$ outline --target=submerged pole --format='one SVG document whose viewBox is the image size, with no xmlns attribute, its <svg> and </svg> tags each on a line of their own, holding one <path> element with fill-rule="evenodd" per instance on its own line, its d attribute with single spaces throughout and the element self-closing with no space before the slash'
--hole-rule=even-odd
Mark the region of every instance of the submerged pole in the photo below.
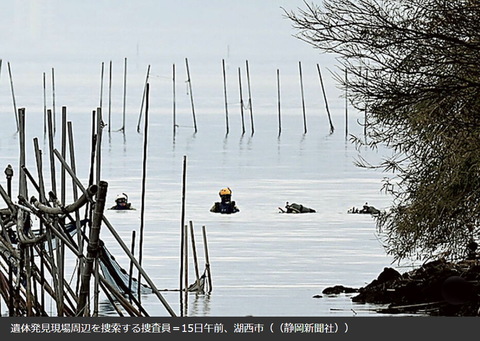
<svg viewBox="0 0 480 341">
<path fill-rule="evenodd" d="M 348 72 L 346 68 L 345 70 L 345 140 L 347 140 L 348 136 Z"/>
<path fill-rule="evenodd" d="M 238 70 L 239 88 L 240 105 L 240 109 L 242 126 L 242 135 L 245 134 L 245 130 L 244 113 L 244 108 L 243 95 L 241 77 L 241 70 L 239 66 Z"/>
<path fill-rule="evenodd" d="M 212 282 L 210 265 L 208 249 L 207 238 L 206 231 L 206 227 L 204 226 L 202 226 L 203 239 L 204 243 L 205 262 L 206 262 L 205 266 L 208 280 L 208 285 L 209 287 L 208 292 L 211 292 L 213 287 L 212 286 Z"/>
<path fill-rule="evenodd" d="M 177 124 L 176 121 L 176 73 L 175 64 L 173 64 L 172 71 L 172 92 L 173 102 L 172 106 L 174 107 L 172 109 L 173 113 L 173 137 L 175 140 Z"/>
<path fill-rule="evenodd" d="M 194 263 L 196 277 L 197 291 L 201 293 L 202 289 L 200 283 L 200 276 L 199 272 L 197 256 L 195 240 L 194 230 L 192 221 L 190 221 L 190 230 L 192 246 L 192 250 Z"/>
<path fill-rule="evenodd" d="M 55 134 L 56 130 L 56 116 L 55 111 L 56 107 L 55 102 L 55 83 L 54 68 L 52 68 L 52 104 L 53 122 L 53 131 Z"/>
<path fill-rule="evenodd" d="M 329 120 L 330 128 L 330 134 L 333 134 L 334 130 L 334 126 L 332 121 L 331 116 L 329 109 L 327 98 L 322 76 L 319 64 L 317 64 L 317 68 L 319 77 L 320 83 L 322 90 L 324 100 L 327 114 Z"/>
<path fill-rule="evenodd" d="M 188 156 L 184 155 L 183 160 L 182 193 L 181 221 L 181 234 L 180 257 L 180 291 L 181 293 L 183 290 L 184 264 L 185 252 L 185 227 L 184 229 L 185 223 L 185 215 L 186 193 L 186 169 L 187 157 Z"/>
<path fill-rule="evenodd" d="M 143 93 L 142 98 L 141 106 L 140 110 L 139 117 L 137 125 L 137 131 L 139 134 L 140 130 L 140 124 L 142 116 L 145 98 L 146 96 L 146 89 L 149 78 L 150 70 L 151 65 L 148 65 L 147 70 L 146 76 Z"/>
<path fill-rule="evenodd" d="M 193 119 L 195 133 L 197 133 L 197 128 L 195 112 L 193 94 L 191 80 L 188 62 L 188 60 L 189 59 L 185 58 L 186 67 L 187 77 L 187 81 L 189 88 L 190 97 L 191 101 L 191 104 Z"/>
<path fill-rule="evenodd" d="M 300 80 L 301 94 L 302 106 L 303 116 L 304 130 L 304 134 L 308 133 L 307 132 L 307 131 L 306 112 L 304 94 L 303 79 L 301 60 L 300 62 L 299 60 L 299 74 Z"/>
<path fill-rule="evenodd" d="M 100 94 L 99 107 L 102 108 L 103 104 L 103 93 L 104 75 L 104 62 L 102 62 L 101 65 L 101 73 L 100 90 Z"/>
<path fill-rule="evenodd" d="M 121 130 L 125 133 L 126 107 L 126 101 L 127 81 L 127 58 L 125 58 L 124 63 L 124 73 L 123 92 L 123 121 Z"/>
<path fill-rule="evenodd" d="M 111 115 L 112 97 L 112 62 L 110 59 L 109 66 L 109 93 L 108 112 L 108 132 L 111 132 Z"/>
<path fill-rule="evenodd" d="M 277 70 L 277 89 L 278 107 L 278 129 L 279 137 L 281 134 L 281 101 L 280 96 L 280 72 L 278 68 Z"/>
<path fill-rule="evenodd" d="M 254 131 L 254 125 L 253 110 L 252 103 L 251 86 L 250 79 L 249 64 L 247 59 L 246 62 L 246 74 L 247 78 L 248 96 L 249 94 L 248 103 L 250 113 L 251 125 L 251 134 L 253 137 Z"/>
<path fill-rule="evenodd" d="M 228 136 L 229 132 L 229 124 L 228 109 L 227 90 L 227 83 L 225 65 L 225 61 L 226 60 L 222 59 L 223 78 L 224 92 L 224 103 L 225 107 L 226 123 L 226 133 Z"/>
<path fill-rule="evenodd" d="M 107 191 L 108 183 L 104 181 L 100 181 L 96 200 L 92 226 L 90 230 L 85 265 L 84 269 L 82 273 L 80 293 L 76 314 L 78 316 L 84 316 L 88 315 L 87 306 L 87 300 L 90 290 L 90 280 L 93 270 L 95 260 L 98 256 L 100 247 L 100 226 L 101 226 Z"/>
<path fill-rule="evenodd" d="M 148 129 L 149 101 L 149 83 L 146 84 L 145 103 L 145 111 L 144 134 L 143 153 L 142 182 L 141 199 L 141 203 L 139 239 L 139 262 L 140 266 L 142 265 L 143 251 L 143 239 L 144 227 L 145 205 L 146 184 L 147 162 L 148 133 Z M 138 275 L 138 301 L 141 302 L 141 272 Z"/>
<path fill-rule="evenodd" d="M 47 114 L 46 95 L 46 75 L 44 71 L 43 76 L 43 91 L 44 109 L 44 134 L 46 137 L 47 129 Z"/>
<path fill-rule="evenodd" d="M 10 64 L 8 61 L 7 64 L 9 73 L 11 89 L 13 103 L 14 109 L 15 121 L 16 119 L 17 133 L 19 130 L 19 123 L 18 114 L 15 96 L 14 91 L 13 79 L 12 76 Z"/>
</svg>

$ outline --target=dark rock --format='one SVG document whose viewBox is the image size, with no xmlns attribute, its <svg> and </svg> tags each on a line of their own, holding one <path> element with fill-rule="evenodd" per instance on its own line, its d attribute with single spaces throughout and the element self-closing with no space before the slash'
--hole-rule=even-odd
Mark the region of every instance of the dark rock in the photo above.
<svg viewBox="0 0 480 341">
<path fill-rule="evenodd" d="M 468 260 L 456 263 L 452 263 L 441 259 L 425 264 L 418 268 L 400 275 L 396 270 L 387 267 L 378 277 L 365 287 L 359 289 L 359 294 L 352 297 L 352 301 L 362 303 L 391 304 L 385 312 L 413 312 L 420 311 L 431 315 L 452 316 L 478 316 L 480 305 L 479 295 L 480 262 Z"/>
<path fill-rule="evenodd" d="M 346 287 L 341 285 L 337 285 L 333 287 L 328 287 L 323 290 L 322 293 L 328 295 L 337 295 L 343 293 L 354 293 L 358 292 L 358 289 L 354 288 Z"/>
</svg>

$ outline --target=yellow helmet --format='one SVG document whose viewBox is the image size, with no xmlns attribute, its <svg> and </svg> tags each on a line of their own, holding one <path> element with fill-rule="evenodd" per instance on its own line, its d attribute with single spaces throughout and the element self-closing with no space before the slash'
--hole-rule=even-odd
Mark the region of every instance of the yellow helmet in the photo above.
<svg viewBox="0 0 480 341">
<path fill-rule="evenodd" d="M 221 196 L 226 195 L 230 195 L 232 194 L 232 190 L 231 192 L 230 188 L 224 188 L 220 190 L 219 195 Z"/>
</svg>

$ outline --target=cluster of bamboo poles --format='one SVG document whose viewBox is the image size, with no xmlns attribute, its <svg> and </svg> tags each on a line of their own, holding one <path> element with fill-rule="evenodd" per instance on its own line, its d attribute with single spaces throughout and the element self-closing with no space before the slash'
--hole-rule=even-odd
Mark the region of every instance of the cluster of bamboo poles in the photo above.
<svg viewBox="0 0 480 341">
<path fill-rule="evenodd" d="M 148 316 L 140 301 L 131 288 L 118 288 L 99 271 L 102 257 L 103 244 L 100 239 L 100 228 L 105 225 L 127 255 L 139 274 L 138 287 L 140 288 L 140 275 L 163 304 L 170 315 L 175 317 L 175 313 L 170 307 L 136 258 L 132 254 L 103 213 L 104 209 L 108 183 L 101 179 L 101 139 L 103 126 L 101 107 L 92 112 L 92 121 L 91 158 L 89 184 L 86 188 L 77 177 L 76 172 L 73 131 L 71 122 L 67 121 L 67 107 L 62 107 L 61 153 L 54 147 L 53 114 L 51 110 L 47 110 L 49 159 L 50 163 L 51 191 L 47 192 L 43 175 L 43 161 L 37 138 L 33 139 L 37 173 L 36 179 L 26 167 L 25 108 L 18 109 L 19 157 L 18 180 L 19 186 L 17 200 L 13 197 L 11 185 L 13 176 L 13 168 L 10 164 L 5 171 L 7 178 L 7 191 L 0 184 L 0 193 L 6 205 L 0 212 L 0 297 L 4 299 L 9 311 L 9 316 L 48 316 L 47 294 L 51 302 L 55 302 L 57 316 L 98 316 L 100 290 L 109 299 L 119 315 Z M 75 274 L 76 282 L 74 286 L 66 277 L 66 261 L 70 251 L 76 262 Z M 66 206 L 67 173 L 71 176 L 74 203 Z M 55 158 L 61 163 L 60 173 L 61 183 L 57 190 Z M 70 164 L 66 160 L 67 146 L 69 147 Z M 35 194 L 28 194 L 32 186 Z M 83 220 L 80 210 L 84 208 Z M 34 222 L 38 222 L 39 226 L 34 226 Z"/>
<path fill-rule="evenodd" d="M 244 101 L 242 82 L 242 72 L 241 67 L 238 67 L 238 78 L 239 102 L 241 121 L 241 126 L 242 136 L 246 133 L 245 109 L 249 110 L 251 134 L 253 136 L 255 132 L 255 128 L 252 99 L 252 90 L 250 76 L 249 62 L 246 59 L 245 64 L 246 79 L 247 83 L 248 99 Z M 223 89 L 224 95 L 225 123 L 226 135 L 230 134 L 229 105 L 227 87 L 227 81 L 225 60 L 222 59 Z M 188 91 L 190 98 L 194 132 L 197 133 L 198 131 L 192 83 L 192 79 L 190 73 L 188 58 L 185 58 L 185 62 Z M 316 65 L 323 98 L 329 123 L 330 134 L 334 133 L 335 129 L 329 107 L 324 83 L 320 66 L 318 63 Z M 307 135 L 307 122 L 302 65 L 300 60 L 298 64 L 299 72 L 303 125 L 303 133 Z M 176 115 L 177 111 L 176 94 L 176 64 L 172 65 L 172 78 L 173 84 L 172 93 L 173 103 L 172 107 L 173 117 L 173 137 L 175 138 L 178 126 Z M 277 87 L 278 121 L 278 134 L 281 135 L 282 131 L 282 118 L 280 69 L 276 70 Z M 144 91 L 137 126 L 137 132 L 140 132 L 140 127 L 141 123 L 146 89 L 146 85 L 149 81 L 151 65 L 148 65 L 145 81 Z M 348 137 L 348 96 L 346 91 L 345 96 L 345 136 Z"/>
</svg>

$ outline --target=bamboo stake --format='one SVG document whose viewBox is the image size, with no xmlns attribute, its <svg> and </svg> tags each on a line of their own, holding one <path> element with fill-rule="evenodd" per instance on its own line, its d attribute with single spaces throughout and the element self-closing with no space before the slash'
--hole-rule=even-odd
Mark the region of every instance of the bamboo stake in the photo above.
<svg viewBox="0 0 480 341">
<path fill-rule="evenodd" d="M 239 86 L 240 104 L 241 119 L 242 125 L 242 135 L 245 134 L 245 130 L 244 113 L 244 107 L 242 89 L 241 74 L 241 70 L 239 66 L 238 71 Z"/>
<path fill-rule="evenodd" d="M 68 122 L 69 151 L 70 157 L 70 166 L 74 174 L 76 174 L 76 167 L 74 145 L 74 140 L 73 133 L 72 122 Z M 77 233 L 77 244 L 79 252 L 83 254 L 83 242 L 81 226 L 80 219 L 80 214 L 79 210 L 75 210 L 75 222 Z M 83 263 L 80 258 L 77 260 L 78 266 L 77 287 L 77 291 L 80 284 L 79 280 L 81 272 L 83 268 Z M 73 200 L 76 202 L 78 199 L 78 190 L 74 180 L 72 178 Z"/>
<path fill-rule="evenodd" d="M 184 291 L 183 290 L 184 264 L 185 260 L 185 228 L 184 230 L 185 222 L 185 215 L 186 193 L 186 167 L 187 157 L 188 156 L 184 155 L 183 160 L 183 165 L 182 192 L 182 196 L 181 219 L 181 234 L 180 257 L 180 292 Z"/>
<path fill-rule="evenodd" d="M 345 140 L 347 140 L 348 136 L 348 78 L 347 69 L 345 69 Z"/>
<path fill-rule="evenodd" d="M 252 102 L 251 89 L 250 76 L 248 60 L 246 60 L 246 71 L 247 79 L 248 93 L 249 97 L 248 102 L 250 112 L 251 124 L 251 134 L 253 137 L 254 131 L 254 124 L 253 111 Z"/>
<path fill-rule="evenodd" d="M 147 159 L 148 135 L 148 131 L 149 99 L 149 83 L 146 84 L 145 103 L 145 111 L 144 134 L 143 153 L 142 182 L 141 199 L 141 203 L 139 239 L 139 264 L 142 265 L 143 251 L 143 241 L 144 227 L 145 205 L 146 186 L 147 166 Z M 138 275 L 138 295 L 137 297 L 140 303 L 141 301 L 141 272 Z"/>
<path fill-rule="evenodd" d="M 192 250 L 194 263 L 196 278 L 196 282 L 199 293 L 201 291 L 200 280 L 200 276 L 198 266 L 197 253 L 196 251 L 195 238 L 193 226 L 193 222 L 191 220 L 190 223 L 190 230 L 192 246 Z"/>
<path fill-rule="evenodd" d="M 133 276 L 133 263 L 134 262 L 130 261 L 129 278 L 129 282 L 128 289 L 129 293 L 131 293 L 131 289 Z M 131 254 L 134 255 L 135 249 L 135 230 L 133 230 L 132 233 L 131 250 Z M 130 303 L 132 300 L 131 295 L 129 295 L 130 297 Z"/>
<path fill-rule="evenodd" d="M 103 124 L 102 115 L 102 110 L 99 106 L 99 108 L 97 108 L 97 117 L 96 127 L 97 131 L 96 136 L 96 182 L 97 186 L 99 185 L 101 176 L 101 155 L 102 133 Z"/>
<path fill-rule="evenodd" d="M 103 222 L 106 226 L 115 239 L 119 244 L 125 253 L 139 270 L 153 291 L 173 318 L 177 315 L 175 313 L 171 308 L 156 287 L 154 283 L 140 265 L 116 231 L 105 216 L 103 216 Z M 93 200 L 87 192 L 87 191 L 78 178 L 72 171 L 70 167 L 66 163 L 57 150 L 53 150 L 56 156 L 62 164 L 64 164 L 67 171 L 72 177 L 75 181 L 78 187 L 87 198 L 90 203 L 93 203 Z"/>
<path fill-rule="evenodd" d="M 11 89 L 13 103 L 14 109 L 15 121 L 16 119 L 17 133 L 19 130 L 19 125 L 18 114 L 15 96 L 14 91 L 13 79 L 11 71 L 10 63 L 8 61 L 7 64 L 9 73 Z"/>
<path fill-rule="evenodd" d="M 51 185 L 53 193 L 55 194 L 57 193 L 56 188 L 55 165 L 53 152 L 54 146 L 53 136 L 54 134 L 54 129 L 52 125 L 52 112 L 50 109 L 47 111 L 48 121 L 48 131 L 49 137 L 48 135 L 49 149 L 50 163 Z"/>
<path fill-rule="evenodd" d="M 112 97 L 112 62 L 110 59 L 109 68 L 109 94 L 108 113 L 108 131 L 110 134 L 111 130 L 111 115 Z"/>
<path fill-rule="evenodd" d="M 93 224 L 89 234 L 89 241 L 88 245 L 84 271 L 82 273 L 82 279 L 79 299 L 76 314 L 77 316 L 88 315 L 86 310 L 87 299 L 89 292 L 90 279 L 93 269 L 94 260 L 98 257 L 100 229 L 105 205 L 105 200 L 107 192 L 108 183 L 104 181 L 100 181 L 97 196 L 93 218 Z"/>
<path fill-rule="evenodd" d="M 143 93 L 139 117 L 137 125 L 137 131 L 139 134 L 140 130 L 140 124 L 142 116 L 144 103 L 145 99 L 147 83 L 148 83 L 150 71 L 150 65 L 148 65 L 146 76 Z"/>
<path fill-rule="evenodd" d="M 334 127 L 332 122 L 331 115 L 329 109 L 327 98 L 322 76 L 319 64 L 317 64 L 317 68 L 320 82 L 322 90 L 323 96 L 325 103 L 326 110 L 328 117 L 330 125 L 330 134 L 333 134 L 334 130 Z"/>
<path fill-rule="evenodd" d="M 197 133 L 197 126 L 195 112 L 194 104 L 192 87 L 190 73 L 189 69 L 188 60 L 189 59 L 185 58 L 186 67 L 187 77 L 187 82 L 189 86 L 189 90 L 191 102 L 191 104 L 193 119 L 195 133 Z"/>
<path fill-rule="evenodd" d="M 301 92 L 302 106 L 303 116 L 304 130 L 304 134 L 307 134 L 307 130 L 306 113 L 305 103 L 304 94 L 303 77 L 302 72 L 302 68 L 301 61 L 299 61 L 299 72 L 300 82 Z"/>
<path fill-rule="evenodd" d="M 24 197 L 28 197 L 27 188 L 27 184 L 25 172 L 24 172 L 22 167 L 25 166 L 26 160 L 25 136 L 25 109 L 21 107 L 18 111 L 19 127 L 19 137 L 20 151 L 19 170 L 20 168 L 19 175 L 19 194 Z"/>
<path fill-rule="evenodd" d="M 93 317 L 98 317 L 99 293 L 99 260 L 97 256 L 94 261 L 94 306 Z"/>
<path fill-rule="evenodd" d="M 66 152 L 67 130 L 67 109 L 64 105 L 62 108 L 62 139 L 61 150 L 62 156 L 65 160 L 66 156 Z M 64 167 L 62 165 L 61 170 L 61 201 L 62 205 L 65 205 L 66 199 L 66 172 Z"/>
<path fill-rule="evenodd" d="M 56 107 L 55 102 L 55 83 L 54 68 L 52 68 L 52 101 L 53 119 L 53 133 L 57 132 L 56 131 L 56 118 L 55 111 Z"/>
<path fill-rule="evenodd" d="M 278 107 L 278 119 L 279 129 L 278 127 L 279 137 L 281 134 L 281 108 L 280 89 L 280 72 L 278 68 L 277 70 L 277 89 Z"/>
<path fill-rule="evenodd" d="M 208 285 L 209 287 L 208 292 L 211 292 L 213 287 L 212 286 L 212 282 L 210 265 L 208 249 L 207 241 L 206 228 L 205 226 L 202 226 L 203 239 L 204 243 L 204 247 L 205 259 L 206 263 L 205 265 L 208 281 Z"/>
<path fill-rule="evenodd" d="M 124 74 L 123 93 L 123 122 L 121 130 L 125 133 L 125 129 L 126 111 L 126 101 L 127 83 L 127 58 L 125 58 L 124 63 Z"/>
<path fill-rule="evenodd" d="M 43 76 L 43 91 L 44 109 L 44 134 L 46 137 L 47 129 L 47 115 L 46 96 L 46 75 L 44 71 Z"/>
<path fill-rule="evenodd" d="M 226 133 L 228 136 L 229 132 L 229 126 L 228 109 L 227 90 L 227 83 L 225 65 L 225 61 L 226 60 L 222 59 L 223 78 L 224 90 L 224 100 L 226 120 Z"/>
<path fill-rule="evenodd" d="M 34 138 L 33 140 L 34 144 L 34 148 L 37 167 L 37 170 L 39 182 L 39 190 L 40 202 L 44 204 L 46 203 L 45 196 L 44 180 L 43 176 L 42 167 L 42 159 L 41 152 L 39 148 L 38 139 Z M 42 255 L 40 262 L 40 275 L 44 283 L 44 269 L 45 265 L 44 262 L 44 258 Z M 45 299 L 44 290 L 41 290 L 41 306 L 44 307 Z M 40 246 L 40 254 L 43 254 L 45 250 L 44 247 L 44 242 Z M 40 223 L 40 233 L 43 234 L 43 223 Z"/>
<path fill-rule="evenodd" d="M 184 277 L 185 291 L 184 289 L 185 301 L 185 316 L 187 316 L 188 306 L 188 282 L 189 284 L 188 275 L 188 226 L 186 225 L 184 226 L 185 234 L 184 246 L 185 252 L 185 262 L 184 266 L 185 268 Z"/>
<path fill-rule="evenodd" d="M 104 75 L 104 62 L 102 62 L 101 65 L 101 75 L 100 90 L 100 94 L 99 107 L 102 108 L 103 106 L 103 93 Z"/>
<path fill-rule="evenodd" d="M 173 137 L 175 140 L 177 124 L 176 121 L 176 75 L 175 64 L 173 64 L 172 73 L 172 79 L 173 83 L 172 88 L 173 86 L 173 120 Z"/>
</svg>

